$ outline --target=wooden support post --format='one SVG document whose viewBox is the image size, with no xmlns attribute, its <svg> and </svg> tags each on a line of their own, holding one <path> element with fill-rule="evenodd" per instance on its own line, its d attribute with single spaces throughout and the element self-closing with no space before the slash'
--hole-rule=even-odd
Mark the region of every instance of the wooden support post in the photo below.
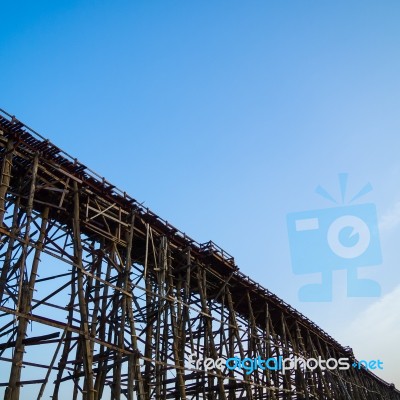
<svg viewBox="0 0 400 400">
<path fill-rule="evenodd" d="M 10 182 L 12 169 L 12 163 L 14 152 L 13 153 L 14 146 L 14 142 L 12 138 L 9 138 L 5 149 L 5 155 L 3 158 L 0 180 L 0 227 L 3 226 L 3 222 L 5 213 L 6 194 L 8 190 Z"/>
<path fill-rule="evenodd" d="M 83 334 L 81 337 L 81 344 L 83 349 L 82 353 L 83 357 L 83 366 L 85 374 L 85 389 L 84 400 L 95 400 L 95 394 L 93 384 L 93 372 L 92 367 L 93 355 L 91 349 L 88 320 L 88 313 L 84 290 L 82 258 L 82 250 L 80 224 L 80 212 L 79 191 L 77 182 L 74 180 L 74 213 L 73 217 L 74 237 L 74 249 L 75 261 L 77 268 L 77 280 L 78 286 L 77 290 L 79 303 L 79 307 L 81 315 L 81 327 Z"/>
<path fill-rule="evenodd" d="M 217 359 L 218 357 L 214 341 L 212 323 L 211 312 L 207 304 L 206 281 L 206 275 L 204 269 L 198 267 L 197 272 L 197 277 L 198 281 L 200 298 L 202 310 L 204 314 L 205 332 L 205 340 L 209 349 L 209 354 L 212 358 Z M 220 377 L 217 378 L 218 395 L 221 400 L 226 400 L 226 396 L 223 379 Z M 210 374 L 208 377 L 209 383 L 213 382 L 213 378 Z M 209 394 L 214 398 L 213 393 Z"/>
<path fill-rule="evenodd" d="M 6 252 L 3 265 L 1 269 L 0 276 L 0 305 L 2 302 L 4 294 L 7 284 L 7 276 L 9 272 L 11 266 L 12 258 L 13 251 L 16 239 L 16 235 L 19 228 L 18 224 L 21 216 L 22 212 L 19 207 L 20 207 L 20 196 L 18 196 L 15 201 L 13 208 L 13 216 L 12 220 L 11 233 L 9 238 Z"/>
<path fill-rule="evenodd" d="M 176 369 L 177 383 L 177 392 L 182 400 L 186 400 L 186 396 L 184 376 L 183 367 L 184 367 L 183 360 L 180 356 L 181 350 L 185 345 L 185 343 L 182 339 L 181 334 L 183 334 L 179 330 L 176 313 L 175 293 L 173 289 L 175 285 L 173 279 L 170 262 L 170 258 L 167 237 L 162 237 L 162 264 L 166 270 L 168 285 L 166 296 L 168 300 L 170 312 L 171 326 L 173 335 L 171 339 L 172 341 L 172 345 L 174 361 L 178 368 Z"/>
<path fill-rule="evenodd" d="M 20 317 L 18 322 L 17 335 L 9 382 L 5 395 L 5 400 L 19 400 L 20 388 L 19 383 L 21 379 L 21 375 L 24 352 L 25 347 L 24 342 L 29 321 L 26 317 Z M 39 262 L 44 243 L 49 210 L 47 207 L 42 214 L 42 221 L 39 238 L 36 244 L 36 249 L 29 280 L 22 288 L 20 308 L 20 312 L 28 316 L 32 307 L 32 301 L 34 288 L 36 280 Z"/>
</svg>

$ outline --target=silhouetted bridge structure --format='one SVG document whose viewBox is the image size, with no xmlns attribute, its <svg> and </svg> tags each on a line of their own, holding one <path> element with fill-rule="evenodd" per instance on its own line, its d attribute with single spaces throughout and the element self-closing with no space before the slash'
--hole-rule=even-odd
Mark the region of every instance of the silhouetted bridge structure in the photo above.
<svg viewBox="0 0 400 400">
<path fill-rule="evenodd" d="M 200 244 L 162 219 L 44 138 L 2 110 L 0 116 L 0 266 L 0 391 L 6 400 L 51 398 L 55 400 L 138 399 L 142 400 L 163 399 L 314 399 L 359 400 L 400 399 L 400 391 L 364 368 L 335 369 L 307 368 L 301 363 L 288 370 L 259 368 L 250 373 L 239 369 L 216 368 L 204 363 L 191 364 L 188 360 L 241 358 L 277 360 L 290 357 L 337 359 L 345 357 L 355 361 L 351 349 L 342 346 L 310 320 L 241 272 L 230 255 L 211 242 Z"/>
</svg>

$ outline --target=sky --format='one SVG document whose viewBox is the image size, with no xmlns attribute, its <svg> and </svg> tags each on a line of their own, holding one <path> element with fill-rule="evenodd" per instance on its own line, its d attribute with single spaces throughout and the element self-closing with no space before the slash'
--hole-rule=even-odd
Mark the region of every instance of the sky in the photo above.
<svg viewBox="0 0 400 400">
<path fill-rule="evenodd" d="M 102 0 L 36 1 L 3 0 L 1 4 L 0 43 L 0 107 L 16 117 L 199 242 L 214 241 L 232 255 L 241 270 L 306 315 L 344 345 L 352 347 L 358 359 L 382 359 L 385 368 L 376 374 L 400 387 L 400 378 L 395 366 L 400 353 L 397 341 L 400 333 L 400 255 L 398 243 L 400 236 L 400 78 L 400 3 L 396 1 L 293 1 L 181 1 Z M 375 204 L 382 261 L 375 265 L 359 265 L 359 276 L 377 281 L 382 291 L 378 297 L 348 297 L 346 271 L 333 269 L 333 296 L 331 301 L 304 302 L 299 297 L 300 286 L 321 281 L 321 273 L 294 274 L 287 222 L 288 213 L 311 211 L 318 217 L 328 208 L 349 206 L 349 199 L 369 182 L 374 189 L 353 204 Z M 348 173 L 347 194 L 342 202 L 338 174 Z M 333 203 L 315 192 L 319 185 L 328 191 L 337 202 Z M 320 241 L 326 240 L 326 232 L 321 232 Z"/>
</svg>

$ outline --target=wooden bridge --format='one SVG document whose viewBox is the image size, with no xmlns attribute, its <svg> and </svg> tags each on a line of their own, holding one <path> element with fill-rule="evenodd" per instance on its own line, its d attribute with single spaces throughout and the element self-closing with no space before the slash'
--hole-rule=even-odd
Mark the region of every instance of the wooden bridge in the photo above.
<svg viewBox="0 0 400 400">
<path fill-rule="evenodd" d="M 231 256 L 212 242 L 200 244 L 143 206 L 134 199 L 1 109 L 0 119 L 0 391 L 6 400 L 31 399 L 76 400 L 121 399 L 138 400 L 167 399 L 263 399 L 400 400 L 400 392 L 365 368 L 309 368 L 302 362 L 285 368 L 266 368 L 244 369 L 215 365 L 214 360 L 247 359 L 247 366 L 254 360 L 279 360 L 297 357 L 303 360 L 347 358 L 351 363 L 356 362 L 351 349 L 342 346 L 310 320 L 240 271 Z"/>
</svg>

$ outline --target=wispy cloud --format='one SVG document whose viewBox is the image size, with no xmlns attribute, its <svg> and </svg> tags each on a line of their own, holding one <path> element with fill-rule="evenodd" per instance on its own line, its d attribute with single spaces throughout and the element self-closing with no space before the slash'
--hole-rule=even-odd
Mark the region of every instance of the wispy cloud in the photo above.
<svg viewBox="0 0 400 400">
<path fill-rule="evenodd" d="M 396 387 L 400 389 L 400 378 L 399 369 L 400 349 L 399 345 L 400 331 L 400 284 L 392 291 L 373 304 L 360 314 L 348 327 L 344 329 L 343 336 L 344 342 L 352 347 L 356 358 L 365 360 L 380 359 L 384 364 L 384 369 L 381 371 L 373 371 L 379 376 L 389 382 L 395 383 Z"/>
<path fill-rule="evenodd" d="M 394 207 L 381 216 L 379 223 L 379 228 L 381 232 L 385 231 L 389 231 L 395 228 L 400 225 L 400 201 L 394 205 Z"/>
</svg>

